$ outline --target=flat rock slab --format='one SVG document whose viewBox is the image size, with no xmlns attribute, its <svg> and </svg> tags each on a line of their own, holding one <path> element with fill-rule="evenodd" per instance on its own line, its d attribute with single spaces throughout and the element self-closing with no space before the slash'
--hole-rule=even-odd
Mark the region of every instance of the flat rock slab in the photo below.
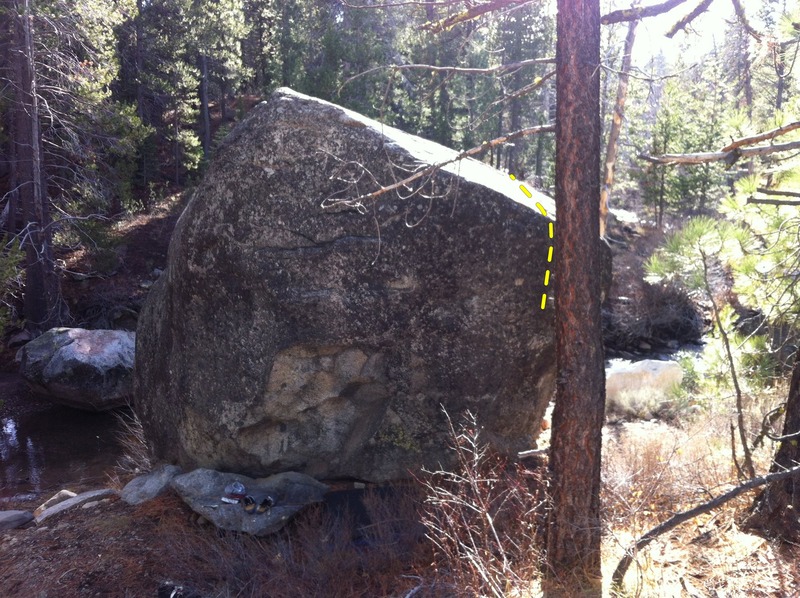
<svg viewBox="0 0 800 598">
<path fill-rule="evenodd" d="M 10 510 L 6 511 L 0 511 L 0 530 L 8 530 L 20 527 L 28 523 L 34 519 L 34 515 L 28 511 L 16 510 Z"/>
<path fill-rule="evenodd" d="M 172 479 L 171 486 L 192 509 L 219 528 L 243 532 L 257 536 L 264 536 L 280 530 L 292 516 L 309 504 L 321 502 L 328 486 L 310 477 L 296 472 L 285 472 L 268 477 L 255 479 L 242 475 L 205 469 L 198 469 L 192 472 L 176 476 Z M 274 504 L 265 513 L 248 514 L 242 504 L 228 504 L 222 501 L 226 486 L 237 481 L 246 486 L 246 494 L 252 497 L 257 505 L 270 496 Z"/>
<path fill-rule="evenodd" d="M 172 465 L 161 465 L 149 473 L 139 476 L 128 483 L 122 490 L 120 495 L 122 500 L 131 505 L 136 505 L 153 499 L 160 495 L 163 491 L 169 487 L 170 483 L 174 477 L 182 472 L 180 467 Z"/>
<path fill-rule="evenodd" d="M 34 512 L 34 516 L 40 515 L 41 513 L 57 504 L 74 497 L 78 494 L 66 489 L 62 489 L 39 506 Z"/>
<path fill-rule="evenodd" d="M 85 492 L 61 502 L 47 509 L 38 515 L 35 519 L 37 526 L 54 515 L 58 514 L 91 500 L 113 495 L 117 493 L 111 489 L 99 489 Z"/>
<path fill-rule="evenodd" d="M 20 353 L 20 372 L 32 388 L 55 402 L 77 408 L 94 411 L 102 411 L 128 405 L 132 397 L 133 389 L 132 371 L 134 363 L 135 343 L 135 333 L 121 330 L 88 330 L 77 328 L 55 328 L 46 332 L 23 347 Z"/>
</svg>

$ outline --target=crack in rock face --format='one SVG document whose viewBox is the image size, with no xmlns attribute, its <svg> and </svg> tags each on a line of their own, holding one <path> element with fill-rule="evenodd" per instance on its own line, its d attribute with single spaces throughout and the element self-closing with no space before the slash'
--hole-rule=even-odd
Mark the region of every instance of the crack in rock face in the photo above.
<svg viewBox="0 0 800 598">
<path fill-rule="evenodd" d="M 179 221 L 171 243 L 167 269 L 151 291 L 139 321 L 134 382 L 136 408 L 157 456 L 186 468 L 205 467 L 260 476 L 291 470 L 319 478 L 350 478 L 374 481 L 402 478 L 423 467 L 434 468 L 453 463 L 444 409 L 456 421 L 468 410 L 476 414 L 485 442 L 504 455 L 533 447 L 554 386 L 553 313 L 539 307 L 552 221 L 534 206 L 540 201 L 553 216 L 552 200 L 537 193 L 528 199 L 507 176 L 473 159 L 450 165 L 420 184 L 419 193 L 385 193 L 371 202 L 362 196 L 402 177 L 401 167 L 416 167 L 452 158 L 455 152 L 323 101 L 282 88 L 258 107 L 228 136 Z"/>
</svg>

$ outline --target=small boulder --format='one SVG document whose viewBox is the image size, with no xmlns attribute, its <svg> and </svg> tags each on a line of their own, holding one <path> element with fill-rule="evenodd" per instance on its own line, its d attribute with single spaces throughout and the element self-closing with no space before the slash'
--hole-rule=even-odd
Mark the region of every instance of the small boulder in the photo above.
<svg viewBox="0 0 800 598">
<path fill-rule="evenodd" d="M 136 505 L 155 498 L 163 492 L 169 485 L 172 479 L 182 471 L 180 467 L 173 465 L 161 465 L 149 473 L 137 477 L 129 482 L 123 489 L 121 493 L 122 500 L 131 505 Z"/>
<path fill-rule="evenodd" d="M 87 502 L 91 500 L 113 495 L 115 491 L 111 489 L 101 489 L 84 492 L 61 502 L 41 512 L 35 519 L 37 525 L 56 514 L 61 513 L 69 509 Z"/>
<path fill-rule="evenodd" d="M 33 389 L 58 403 L 77 408 L 94 411 L 102 411 L 127 405 L 132 397 L 132 375 L 135 346 L 135 332 L 119 330 L 88 330 L 77 328 L 53 328 L 21 348 L 20 372 Z"/>
<path fill-rule="evenodd" d="M 321 501 L 329 487 L 308 476 L 294 472 L 285 472 L 265 478 L 253 479 L 246 476 L 207 469 L 199 469 L 172 478 L 171 486 L 195 512 L 221 529 L 244 532 L 256 536 L 264 536 L 280 530 L 291 517 L 307 505 Z M 248 513 L 242 503 L 232 504 L 222 501 L 226 486 L 237 481 L 244 485 L 247 496 L 252 497 L 254 508 L 262 504 L 269 505 L 260 512 Z"/>
<path fill-rule="evenodd" d="M 66 489 L 62 489 L 39 506 L 33 511 L 34 516 L 38 516 L 47 509 L 57 504 L 74 497 L 78 494 Z"/>
<path fill-rule="evenodd" d="M 20 527 L 28 523 L 34 519 L 33 514 L 27 511 L 17 510 L 10 510 L 6 511 L 0 511 L 0 530 L 8 530 Z"/>
</svg>

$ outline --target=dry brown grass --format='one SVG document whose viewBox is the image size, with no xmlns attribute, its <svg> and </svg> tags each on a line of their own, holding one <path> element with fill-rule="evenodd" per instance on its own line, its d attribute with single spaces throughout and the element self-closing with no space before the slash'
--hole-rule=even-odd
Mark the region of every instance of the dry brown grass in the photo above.
<svg viewBox="0 0 800 598">
<path fill-rule="evenodd" d="M 284 530 L 272 536 L 261 538 L 213 529 L 210 525 L 189 525 L 166 516 L 159 530 L 161 542 L 168 546 L 169 565 L 164 572 L 164 577 L 207 596 L 224 597 L 294 597 L 298 596 L 371 597 L 404 595 L 420 583 L 414 572 L 430 560 L 430 552 L 423 541 L 416 515 L 416 502 L 411 491 L 401 490 L 386 496 L 368 492 L 364 502 L 371 524 L 361 526 L 350 516 L 331 512 L 322 507 L 312 508 L 302 513 Z"/>
<path fill-rule="evenodd" d="M 642 534 L 675 513 L 707 501 L 736 483 L 736 471 L 732 464 L 727 412 L 708 413 L 682 430 L 654 422 L 626 424 L 609 433 L 604 448 L 604 478 L 603 501 L 607 531 L 604 547 L 604 572 L 607 579 L 626 549 Z M 741 531 L 736 523 L 752 502 L 753 495 L 749 494 L 728 503 L 716 511 L 702 515 L 654 541 L 650 546 L 639 553 L 625 580 L 624 596 L 649 597 L 702 596 L 795 596 L 797 591 L 797 567 L 786 560 L 782 548 L 758 536 Z M 757 454 L 761 471 L 765 471 L 770 451 L 764 450 Z"/>
<path fill-rule="evenodd" d="M 122 457 L 118 460 L 117 465 L 108 475 L 109 487 L 120 490 L 124 487 L 125 483 L 133 477 L 150 471 L 153 465 L 149 447 L 146 439 L 142 425 L 135 411 L 129 410 L 118 411 L 116 415 L 120 425 L 117 439 L 123 450 Z"/>
</svg>

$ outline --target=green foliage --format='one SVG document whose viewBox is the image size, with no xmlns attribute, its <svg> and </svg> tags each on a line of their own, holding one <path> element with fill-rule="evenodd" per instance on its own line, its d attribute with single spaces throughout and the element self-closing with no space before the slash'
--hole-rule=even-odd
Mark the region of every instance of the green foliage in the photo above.
<svg viewBox="0 0 800 598">
<path fill-rule="evenodd" d="M 24 252 L 20 249 L 18 240 L 10 242 L 6 234 L 0 241 L 0 333 L 10 324 L 12 311 L 9 301 L 14 295 L 20 284 L 24 259 Z"/>
<path fill-rule="evenodd" d="M 114 100 L 110 90 L 119 74 L 120 63 L 117 56 L 115 30 L 123 20 L 116 1 L 96 0 L 90 3 L 58 2 L 38 2 L 33 4 L 32 32 L 37 64 L 38 91 L 42 108 L 41 129 L 49 191 L 59 204 L 79 205 L 81 213 L 118 211 L 123 203 L 131 200 L 132 169 L 126 167 L 134 160 L 148 132 L 131 106 Z"/>
<path fill-rule="evenodd" d="M 726 126 L 723 118 L 724 90 L 720 78 L 718 58 L 713 56 L 703 65 L 681 71 L 681 65 L 676 66 L 681 75 L 667 79 L 654 87 L 644 88 L 641 82 L 634 81 L 631 85 L 632 112 L 640 123 L 632 126 L 638 153 L 653 155 L 693 153 L 707 151 L 717 145 L 724 136 Z M 688 166 L 665 166 L 650 164 L 640 171 L 638 178 L 644 202 L 654 210 L 657 222 L 660 226 L 665 214 L 671 212 L 698 214 L 708 213 L 716 202 L 723 196 L 725 179 L 723 166 L 717 163 Z M 635 100 L 645 93 L 649 94 L 647 100 L 640 103 Z"/>
</svg>

